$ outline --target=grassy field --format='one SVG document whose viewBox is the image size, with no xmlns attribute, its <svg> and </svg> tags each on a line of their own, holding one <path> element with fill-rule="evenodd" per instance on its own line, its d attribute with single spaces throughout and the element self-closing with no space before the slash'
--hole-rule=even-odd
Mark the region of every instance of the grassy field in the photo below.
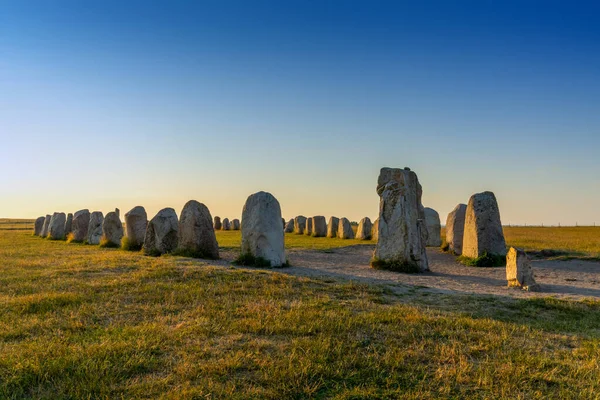
<svg viewBox="0 0 600 400">
<path fill-rule="evenodd" d="M 430 294 L 415 288 L 405 295 L 395 295 L 382 287 L 295 277 L 272 271 L 217 267 L 177 257 L 146 258 L 138 253 L 39 239 L 25 232 L 1 231 L 0 236 L 0 398 L 80 399 L 85 398 L 253 398 L 276 399 L 330 398 L 340 399 L 451 398 L 597 398 L 600 384 L 600 304 L 596 302 L 571 302 L 547 299 L 523 300 Z M 313 248 L 322 248 L 326 240 L 289 236 L 285 238 L 291 246 L 313 242 Z M 237 244 L 236 232 L 219 232 L 221 242 L 233 247 Z"/>
</svg>

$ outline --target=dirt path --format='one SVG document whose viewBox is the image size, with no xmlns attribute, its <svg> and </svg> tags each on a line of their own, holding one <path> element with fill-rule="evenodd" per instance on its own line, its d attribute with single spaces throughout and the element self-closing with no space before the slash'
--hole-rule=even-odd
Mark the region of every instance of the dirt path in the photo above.
<svg viewBox="0 0 600 400">
<path fill-rule="evenodd" d="M 483 268 L 467 267 L 456 262 L 453 256 L 443 253 L 436 249 L 428 249 L 430 272 L 422 274 L 405 274 L 387 271 L 376 270 L 369 267 L 369 263 L 373 250 L 373 246 L 353 246 L 324 252 L 309 250 L 288 250 L 288 258 L 293 267 L 277 270 L 283 273 L 303 276 L 330 277 L 375 284 L 384 284 L 399 292 L 405 291 L 411 286 L 426 287 L 435 292 L 474 294 L 489 294 L 524 298 L 538 296 L 579 299 L 589 297 L 600 298 L 600 263 L 574 260 L 564 261 L 537 260 L 532 262 L 537 282 L 542 286 L 542 292 L 534 293 L 506 287 L 505 268 Z M 233 252 L 224 252 L 222 263 L 226 264 L 236 256 Z"/>
</svg>

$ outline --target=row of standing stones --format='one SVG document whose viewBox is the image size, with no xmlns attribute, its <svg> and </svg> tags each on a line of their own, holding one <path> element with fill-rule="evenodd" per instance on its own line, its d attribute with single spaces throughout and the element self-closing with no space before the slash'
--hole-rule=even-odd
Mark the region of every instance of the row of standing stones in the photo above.
<svg viewBox="0 0 600 400">
<path fill-rule="evenodd" d="M 360 221 L 356 237 L 363 239 L 373 239 L 377 241 L 371 265 L 375 267 L 407 272 L 423 272 L 429 270 L 426 246 L 441 246 L 439 215 L 437 211 L 422 206 L 422 189 L 416 173 L 407 168 L 381 168 L 376 190 L 380 198 L 379 217 L 373 225 L 367 217 Z M 139 206 L 125 214 L 127 244 L 131 248 L 142 248 L 147 255 L 158 255 L 172 252 L 206 258 L 219 258 L 219 252 L 214 229 L 232 229 L 227 218 L 221 222 L 218 217 L 213 220 L 205 204 L 193 200 L 184 205 L 179 221 L 173 208 L 164 208 L 149 222 L 143 207 Z M 282 219 L 279 202 L 268 192 L 258 192 L 248 197 L 242 211 L 242 253 L 265 260 L 273 267 L 285 266 L 284 232 L 342 238 L 354 238 L 354 233 L 347 218 L 331 217 L 328 224 L 323 216 L 309 217 L 299 216 L 285 223 Z M 448 247 L 455 253 L 474 258 L 487 254 L 505 257 L 507 253 L 497 202 L 492 191 L 471 195 L 468 205 L 460 204 L 448 216 L 446 227 Z M 118 209 L 103 218 L 102 212 L 79 211 L 72 216 L 59 213 L 38 218 L 35 223 L 34 234 L 53 239 L 62 239 L 70 232 L 72 241 L 120 246 L 124 233 Z M 519 286 L 535 290 L 535 284 L 529 261 L 523 251 L 510 249 L 507 259 L 507 278 L 511 286 Z M 234 229 L 240 225 L 239 221 L 233 220 Z"/>
</svg>

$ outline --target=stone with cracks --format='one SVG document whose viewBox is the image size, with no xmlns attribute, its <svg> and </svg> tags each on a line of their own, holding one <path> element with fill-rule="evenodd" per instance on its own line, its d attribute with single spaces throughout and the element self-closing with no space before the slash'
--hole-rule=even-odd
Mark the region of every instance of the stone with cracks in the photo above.
<svg viewBox="0 0 600 400">
<path fill-rule="evenodd" d="M 99 211 L 96 211 L 91 213 L 89 221 L 88 231 L 86 237 L 86 243 L 92 245 L 97 245 L 100 243 L 102 235 L 102 226 L 104 218 L 103 213 Z"/>
<path fill-rule="evenodd" d="M 36 219 L 34 224 L 33 235 L 37 236 L 41 236 L 45 219 L 43 216 Z"/>
<path fill-rule="evenodd" d="M 304 234 L 305 228 L 306 230 L 306 217 L 300 215 L 300 216 L 295 217 L 294 222 L 294 233 L 297 234 Z"/>
<path fill-rule="evenodd" d="M 372 237 L 372 225 L 371 221 L 368 217 L 364 217 L 366 218 L 361 219 L 358 226 L 356 234 L 356 239 L 363 240 L 370 240 Z"/>
<path fill-rule="evenodd" d="M 213 224 L 214 230 L 221 230 L 222 226 L 221 218 L 219 216 L 215 216 L 214 218 L 214 222 Z"/>
<path fill-rule="evenodd" d="M 51 215 L 46 215 L 45 217 L 43 227 L 42 225 L 41 237 L 47 237 L 48 233 L 49 225 L 50 225 L 50 221 L 52 217 Z"/>
<path fill-rule="evenodd" d="M 425 271 L 429 270 L 425 244 L 427 239 L 424 210 L 421 202 L 422 190 L 416 174 L 408 169 L 382 168 L 378 179 L 377 192 L 380 197 L 380 207 L 377 244 L 374 253 L 373 265 L 378 265 L 382 268 L 387 268 L 411 271 Z"/>
<path fill-rule="evenodd" d="M 214 226 L 214 222 L 209 210 L 205 205 L 193 199 L 185 204 L 180 216 L 178 238 L 178 251 L 185 255 L 202 258 L 215 259 L 219 259 L 219 249 L 215 234 Z"/>
<path fill-rule="evenodd" d="M 65 239 L 65 229 L 66 217 L 65 213 L 57 212 L 52 215 L 49 225 L 48 230 L 48 235 L 47 235 L 49 239 L 57 240 L 61 240 Z"/>
<path fill-rule="evenodd" d="M 531 263 L 527 255 L 524 250 L 511 247 L 508 252 L 506 258 L 506 276 L 509 287 L 519 287 L 525 290 L 532 291 L 540 291 L 540 286 L 535 282 L 533 271 L 531 267 Z"/>
<path fill-rule="evenodd" d="M 131 249 L 139 249 L 143 245 L 145 238 L 147 226 L 148 225 L 147 214 L 143 206 L 136 206 L 125 214 L 125 219 L 126 235 L 128 243 Z"/>
<path fill-rule="evenodd" d="M 327 237 L 330 238 L 336 238 L 337 236 L 338 229 L 339 225 L 339 218 L 331 216 L 328 222 L 327 229 Z"/>
<path fill-rule="evenodd" d="M 338 227 L 338 238 L 345 239 L 354 239 L 355 235 L 349 220 L 346 218 L 342 218 L 339 220 Z"/>
<path fill-rule="evenodd" d="M 425 215 L 425 219 L 428 235 L 426 246 L 431 247 L 440 247 L 442 243 L 441 238 L 441 225 L 440 218 L 438 212 L 431 208 L 424 208 Z"/>
<path fill-rule="evenodd" d="M 461 255 L 462 253 L 465 220 L 467 205 L 465 204 L 458 204 L 453 210 L 453 211 L 448 214 L 446 222 L 446 242 L 448 245 L 448 250 L 457 255 Z"/>
<path fill-rule="evenodd" d="M 292 233 L 294 230 L 294 219 L 290 219 L 286 224 L 284 230 L 285 233 Z"/>
<path fill-rule="evenodd" d="M 86 241 L 89 228 L 90 217 L 90 213 L 88 209 L 84 209 L 76 212 L 73 217 L 72 225 L 71 240 L 75 242 L 82 242 Z"/>
<path fill-rule="evenodd" d="M 101 244 L 108 247 L 120 247 L 122 238 L 124 234 L 123 226 L 121 221 L 119 217 L 119 211 L 117 208 L 115 211 L 107 213 L 103 221 L 102 226 L 102 233 Z"/>
<path fill-rule="evenodd" d="M 474 194 L 470 199 L 466 209 L 463 242 L 462 255 L 471 258 L 477 258 L 485 254 L 502 256 L 506 256 L 506 245 L 500 218 L 499 208 L 494 193 L 488 191 L 482 193 Z"/>
<path fill-rule="evenodd" d="M 174 251 L 177 247 L 178 243 L 178 238 L 179 222 L 175 210 L 171 208 L 166 208 L 159 211 L 155 217 L 148 223 L 143 248 L 144 254 L 149 255 L 156 256 Z"/>
<path fill-rule="evenodd" d="M 221 229 L 226 231 L 231 230 L 231 226 L 230 222 L 228 218 L 224 218 L 222 222 L 222 226 Z"/>
</svg>

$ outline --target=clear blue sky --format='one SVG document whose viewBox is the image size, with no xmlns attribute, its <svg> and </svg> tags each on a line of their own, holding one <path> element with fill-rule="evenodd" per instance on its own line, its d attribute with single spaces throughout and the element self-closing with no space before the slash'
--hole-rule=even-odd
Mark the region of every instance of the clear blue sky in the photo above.
<svg viewBox="0 0 600 400">
<path fill-rule="evenodd" d="M 590 3 L 566 1 L 264 1 L 12 1 L 0 2 L 0 217 L 32 217 L 57 211 L 129 209 L 140 203 L 152 214 L 169 205 L 179 211 L 186 201 L 193 198 L 208 205 L 213 215 L 239 218 L 246 196 L 259 190 L 271 191 L 280 201 L 285 218 L 297 215 L 376 216 L 379 204 L 375 189 L 379 168 L 410 166 L 421 178 L 424 205 L 437 209 L 443 218 L 459 202 L 466 203 L 472 193 L 490 189 L 498 195 L 503 223 L 600 223 L 600 7 Z"/>
</svg>

